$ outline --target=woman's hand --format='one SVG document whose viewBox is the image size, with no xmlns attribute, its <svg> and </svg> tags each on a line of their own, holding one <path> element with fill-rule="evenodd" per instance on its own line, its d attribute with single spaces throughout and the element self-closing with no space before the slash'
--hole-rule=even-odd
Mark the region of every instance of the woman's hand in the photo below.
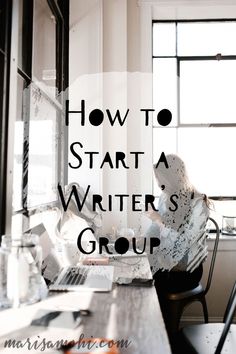
<svg viewBox="0 0 236 354">
<path fill-rule="evenodd" d="M 151 208 L 145 213 L 147 217 L 149 217 L 152 221 L 157 223 L 158 224 L 162 224 L 162 219 L 159 213 Z"/>
</svg>

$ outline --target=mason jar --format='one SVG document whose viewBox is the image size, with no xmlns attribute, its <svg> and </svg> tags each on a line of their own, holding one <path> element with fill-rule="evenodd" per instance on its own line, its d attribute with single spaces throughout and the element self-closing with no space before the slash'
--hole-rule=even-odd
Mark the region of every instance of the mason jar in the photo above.
<svg viewBox="0 0 236 354">
<path fill-rule="evenodd" d="M 41 275 L 42 255 L 42 251 L 39 242 L 38 235 L 28 233 L 17 236 L 13 235 L 13 236 L 6 235 L 2 237 L 2 241 L 0 251 L 0 262 L 1 272 L 0 277 L 1 295 L 0 299 L 1 307 L 17 307 L 24 305 L 31 304 L 40 300 L 41 298 L 41 289 L 42 279 Z"/>
</svg>

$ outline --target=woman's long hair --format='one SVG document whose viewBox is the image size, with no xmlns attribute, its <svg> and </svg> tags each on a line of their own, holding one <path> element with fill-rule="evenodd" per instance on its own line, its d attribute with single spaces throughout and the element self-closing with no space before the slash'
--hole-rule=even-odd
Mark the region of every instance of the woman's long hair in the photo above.
<svg viewBox="0 0 236 354">
<path fill-rule="evenodd" d="M 165 186 L 164 192 L 168 194 L 169 193 L 177 192 L 182 191 L 189 191 L 193 192 L 196 191 L 192 184 L 190 182 L 187 173 L 185 165 L 182 159 L 178 156 L 173 154 L 166 155 L 167 165 L 168 163 L 168 169 L 165 164 L 166 163 L 160 162 L 157 168 L 154 164 L 154 172 L 157 179 L 161 184 Z"/>
<path fill-rule="evenodd" d="M 182 159 L 178 155 L 170 154 L 166 156 L 168 167 L 161 161 L 158 166 L 154 165 L 154 172 L 157 179 L 159 185 L 162 189 L 165 196 L 166 202 L 166 212 L 162 216 L 164 224 L 178 230 L 182 224 L 191 214 L 192 199 L 195 197 L 202 197 L 205 201 L 208 207 L 208 198 L 204 195 L 198 192 L 194 186 L 190 182 L 187 173 L 185 165 Z M 177 203 L 177 210 L 173 211 L 173 204 L 171 200 L 172 195 Z"/>
</svg>

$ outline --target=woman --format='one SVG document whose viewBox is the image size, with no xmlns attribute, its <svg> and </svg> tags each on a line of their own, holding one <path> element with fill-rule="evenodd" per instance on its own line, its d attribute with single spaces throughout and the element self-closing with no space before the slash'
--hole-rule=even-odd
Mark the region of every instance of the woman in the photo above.
<svg viewBox="0 0 236 354">
<path fill-rule="evenodd" d="M 149 256 L 150 262 L 154 276 L 156 288 L 159 296 L 163 292 L 179 292 L 187 290 L 197 286 L 202 276 L 202 262 L 207 258 L 207 253 L 205 229 L 209 213 L 208 202 L 207 197 L 196 190 L 189 181 L 183 161 L 176 155 L 171 154 L 166 156 L 168 168 L 165 163 L 159 162 L 157 169 L 154 164 L 154 170 L 158 185 L 163 191 L 159 199 L 158 211 L 150 210 L 147 215 L 152 219 L 152 224 L 145 235 L 148 237 L 159 237 L 160 241 L 160 245 L 153 254 Z"/>
</svg>

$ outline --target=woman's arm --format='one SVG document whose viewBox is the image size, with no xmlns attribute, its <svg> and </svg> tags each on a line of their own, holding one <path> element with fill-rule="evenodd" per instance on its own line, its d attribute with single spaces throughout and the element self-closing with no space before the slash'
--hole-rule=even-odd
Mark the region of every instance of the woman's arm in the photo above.
<svg viewBox="0 0 236 354">
<path fill-rule="evenodd" d="M 178 230 L 173 229 L 172 225 L 168 226 L 161 222 L 161 216 L 151 212 L 152 218 L 158 222 L 154 221 L 152 225 L 159 225 L 159 230 L 160 246 L 156 249 L 155 254 L 149 256 L 149 260 L 155 271 L 159 270 L 157 269 L 170 270 L 176 266 L 183 257 L 189 254 L 190 250 L 193 251 L 193 245 L 195 245 L 200 236 L 204 232 L 206 224 L 209 214 L 209 210 L 207 207 L 205 202 L 200 198 L 196 198 L 193 202 L 192 206 L 192 210 L 190 218 L 186 219 Z"/>
</svg>

